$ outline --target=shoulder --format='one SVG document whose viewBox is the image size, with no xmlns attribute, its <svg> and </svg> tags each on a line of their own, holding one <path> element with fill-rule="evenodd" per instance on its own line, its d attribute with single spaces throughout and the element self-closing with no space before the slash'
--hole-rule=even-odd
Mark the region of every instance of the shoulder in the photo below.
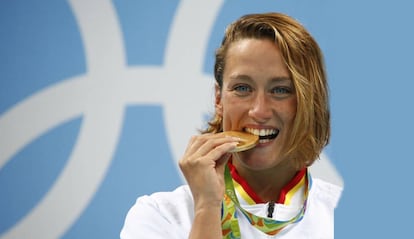
<svg viewBox="0 0 414 239">
<path fill-rule="evenodd" d="M 188 200 L 188 199 L 192 199 L 191 192 L 188 186 L 189 185 L 184 185 L 177 187 L 175 190 L 171 191 L 160 192 L 156 192 L 152 194 L 138 197 L 137 202 L 142 201 L 147 201 L 145 200 L 153 201 L 159 203 L 172 203 L 174 198 L 180 198 Z"/>
<path fill-rule="evenodd" d="M 312 184 L 309 196 L 328 205 L 332 208 L 336 207 L 340 199 L 343 189 L 342 187 L 326 181 L 322 179 L 318 178 L 312 178 Z"/>
<path fill-rule="evenodd" d="M 193 202 L 192 195 L 188 185 L 182 185 L 173 191 L 165 192 L 157 192 L 150 195 L 141 196 L 137 199 L 136 204 L 141 205 L 146 205 L 154 207 L 158 209 L 171 209 L 182 208 L 183 206 L 187 207 L 188 206 L 192 206 Z"/>
<path fill-rule="evenodd" d="M 187 235 L 191 225 L 192 219 L 194 214 L 193 209 L 193 201 L 191 191 L 187 185 L 183 185 L 170 192 L 159 192 L 138 197 L 134 205 L 128 211 L 121 233 L 121 238 L 176 238 L 183 238 Z"/>
<path fill-rule="evenodd" d="M 139 197 L 133 207 L 140 211 L 143 215 L 145 212 L 149 212 L 148 216 L 156 214 L 159 214 L 168 221 L 172 223 L 178 219 L 178 217 L 192 217 L 193 213 L 193 200 L 191 192 L 188 185 L 182 185 L 173 191 L 165 192 L 157 192 L 152 194 Z"/>
</svg>

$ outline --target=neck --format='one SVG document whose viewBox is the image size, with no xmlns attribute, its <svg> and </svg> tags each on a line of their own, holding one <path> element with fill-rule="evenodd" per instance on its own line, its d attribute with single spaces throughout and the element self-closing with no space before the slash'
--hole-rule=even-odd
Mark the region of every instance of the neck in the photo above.
<svg viewBox="0 0 414 239">
<path fill-rule="evenodd" d="M 272 168 L 263 170 L 258 170 L 252 169 L 243 165 L 236 160 L 232 162 L 241 177 L 248 182 L 249 185 L 254 191 L 264 202 L 273 201 L 278 201 L 280 194 L 282 190 L 293 178 L 298 171 L 288 163 L 283 163 Z"/>
</svg>

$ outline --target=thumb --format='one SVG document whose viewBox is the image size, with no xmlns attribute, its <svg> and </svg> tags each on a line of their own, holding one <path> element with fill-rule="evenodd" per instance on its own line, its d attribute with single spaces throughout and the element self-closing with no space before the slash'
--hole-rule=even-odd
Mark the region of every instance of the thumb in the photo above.
<svg viewBox="0 0 414 239">
<path fill-rule="evenodd" d="M 219 175 L 224 175 L 225 167 L 227 164 L 227 163 L 231 156 L 231 153 L 226 153 L 226 154 L 221 157 L 221 158 L 216 161 L 216 170 Z"/>
</svg>

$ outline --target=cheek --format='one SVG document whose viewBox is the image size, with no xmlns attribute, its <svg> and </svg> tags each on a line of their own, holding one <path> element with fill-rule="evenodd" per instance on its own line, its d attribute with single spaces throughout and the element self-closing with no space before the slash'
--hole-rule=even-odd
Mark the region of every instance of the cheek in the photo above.
<svg viewBox="0 0 414 239">
<path fill-rule="evenodd" d="M 244 99 L 242 99 L 234 95 L 230 92 L 225 92 L 227 93 L 224 93 L 221 99 L 221 103 L 223 107 L 223 113 L 228 115 L 231 114 L 240 114 L 244 111 L 248 110 L 250 104 L 248 100 Z"/>
<path fill-rule="evenodd" d="M 296 98 L 291 104 L 289 108 L 290 109 L 289 113 L 290 119 L 292 122 L 292 124 L 295 119 L 297 110 L 297 107 Z"/>
<path fill-rule="evenodd" d="M 297 108 L 297 104 L 296 99 L 293 99 L 287 102 L 283 105 L 283 109 L 280 110 L 280 112 L 283 112 L 283 117 L 285 122 L 287 122 L 291 124 L 293 124 L 294 120 L 295 120 Z"/>
<path fill-rule="evenodd" d="M 222 110 L 223 124 L 223 129 L 226 130 L 230 130 L 237 126 L 237 121 L 242 118 L 243 113 L 248 104 L 241 102 L 233 97 L 223 94 L 222 98 L 221 99 Z"/>
</svg>

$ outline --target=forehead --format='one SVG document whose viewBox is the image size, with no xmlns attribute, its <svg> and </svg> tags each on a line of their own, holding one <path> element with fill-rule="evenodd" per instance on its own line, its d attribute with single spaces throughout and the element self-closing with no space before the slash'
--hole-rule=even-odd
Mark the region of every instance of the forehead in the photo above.
<svg viewBox="0 0 414 239">
<path fill-rule="evenodd" d="M 229 47 L 226 55 L 226 59 L 224 74 L 228 76 L 236 74 L 239 75 L 264 75 L 273 76 L 270 78 L 280 78 L 278 77 L 290 78 L 290 74 L 286 65 L 284 59 L 278 46 L 273 41 L 266 39 L 258 39 L 248 38 L 246 39 L 242 39 L 232 43 Z"/>
</svg>

